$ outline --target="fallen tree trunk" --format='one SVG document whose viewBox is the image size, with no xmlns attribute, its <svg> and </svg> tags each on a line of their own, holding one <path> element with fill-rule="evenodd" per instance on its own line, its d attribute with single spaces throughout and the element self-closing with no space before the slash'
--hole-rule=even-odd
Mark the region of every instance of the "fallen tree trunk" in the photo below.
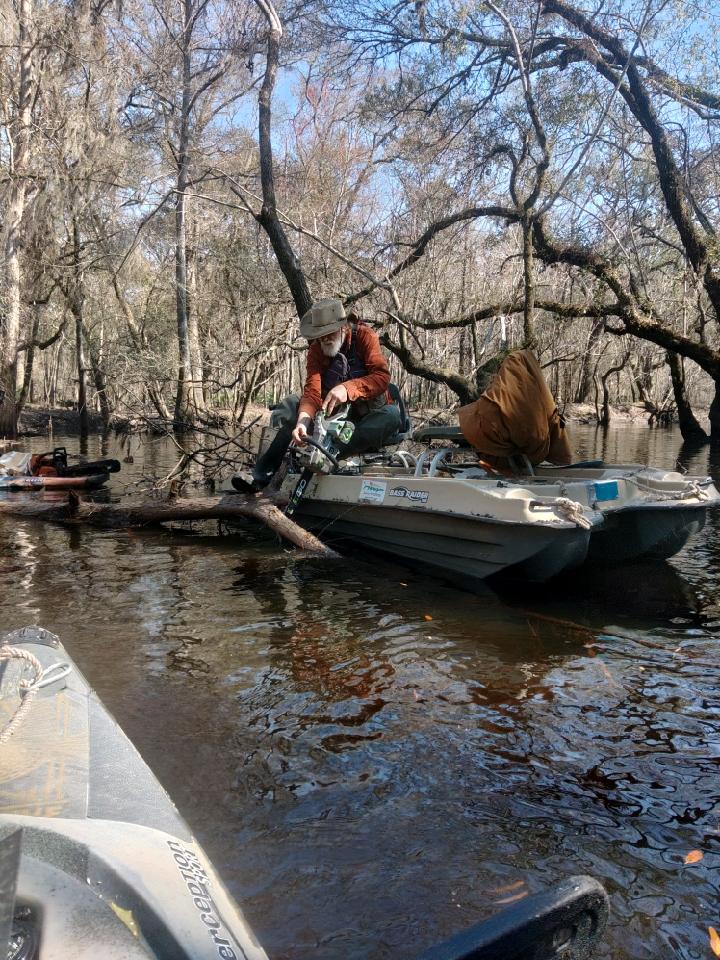
<svg viewBox="0 0 720 960">
<path fill-rule="evenodd" d="M 337 558 L 337 554 L 312 534 L 305 530 L 284 514 L 269 498 L 262 496 L 227 495 L 199 498 L 181 498 L 164 501 L 145 501 L 128 505 L 99 503 L 80 501 L 76 493 L 70 492 L 65 502 L 39 502 L 32 500 L 16 500 L 0 501 L 0 516 L 11 516 L 64 524 L 87 524 L 103 528 L 139 527 L 177 521 L 210 520 L 231 520 L 245 517 L 256 520 L 266 525 L 284 539 L 303 549 L 327 558 Z"/>
</svg>

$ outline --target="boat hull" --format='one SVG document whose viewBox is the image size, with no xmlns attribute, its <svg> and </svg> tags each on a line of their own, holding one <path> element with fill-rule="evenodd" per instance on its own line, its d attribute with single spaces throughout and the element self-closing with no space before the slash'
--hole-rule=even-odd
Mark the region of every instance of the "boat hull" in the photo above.
<svg viewBox="0 0 720 960">
<path fill-rule="evenodd" d="M 475 581 L 504 575 L 542 582 L 584 564 L 616 566 L 628 562 L 672 557 L 704 525 L 707 509 L 720 503 L 720 496 L 708 478 L 686 478 L 676 473 L 633 465 L 605 468 L 541 469 L 536 476 L 504 478 L 490 477 L 482 471 L 458 469 L 444 476 L 418 462 L 416 468 L 382 468 L 317 476 L 311 480 L 295 514 L 297 520 L 327 541 L 349 540 L 397 558 L 452 581 Z M 298 478 L 288 476 L 283 489 L 289 496 Z"/>
<path fill-rule="evenodd" d="M 349 505 L 330 501 L 308 500 L 302 502 L 293 518 L 328 542 L 349 540 L 385 554 L 396 556 L 416 566 L 448 579 L 483 580 L 511 569 L 530 580 L 543 581 L 584 563 L 589 546 L 589 531 L 575 527 L 556 528 L 548 526 L 528 527 L 520 523 L 496 522 L 486 518 L 457 517 L 368 505 Z"/>
<path fill-rule="evenodd" d="M 574 497 L 589 505 L 593 504 L 593 493 L 596 498 L 594 507 L 602 513 L 603 523 L 594 528 L 587 559 L 589 565 L 616 565 L 631 562 L 670 558 L 679 552 L 691 537 L 704 528 L 708 509 L 718 509 L 720 496 L 709 478 L 695 478 L 655 468 L 629 464 L 567 470 L 563 475 L 563 468 L 538 467 L 538 479 L 563 483 Z M 589 494 L 582 494 L 583 485 Z"/>
<path fill-rule="evenodd" d="M 595 565 L 609 565 L 655 559 L 667 559 L 678 553 L 692 536 L 702 530 L 706 521 L 706 508 L 702 505 L 672 505 L 664 504 L 660 506 L 640 506 L 607 514 L 604 524 L 593 533 L 588 552 L 587 563 Z"/>
<path fill-rule="evenodd" d="M 2 637 L 0 641 L 34 655 L 44 668 L 67 662 L 71 670 L 37 693 L 25 717 L 7 742 L 0 746 L 0 847 L 11 843 L 21 829 L 22 852 L 17 877 L 17 900 L 37 915 L 45 955 L 61 960 L 136 960 L 149 958 L 267 960 L 173 803 L 79 672 L 56 637 L 38 628 L 27 628 Z M 27 674 L 27 663 L 16 659 L 0 662 L 0 729 L 17 709 L 19 677 Z"/>
</svg>

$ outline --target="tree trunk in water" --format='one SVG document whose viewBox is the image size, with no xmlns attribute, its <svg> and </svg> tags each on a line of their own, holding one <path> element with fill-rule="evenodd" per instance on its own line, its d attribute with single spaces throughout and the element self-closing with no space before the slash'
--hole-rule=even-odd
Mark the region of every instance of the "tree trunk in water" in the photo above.
<svg viewBox="0 0 720 960">
<path fill-rule="evenodd" d="M 599 422 L 602 426 L 606 427 L 609 426 L 610 421 L 609 398 L 609 391 L 606 378 L 602 377 L 602 391 L 603 395 L 602 410 Z"/>
<path fill-rule="evenodd" d="M 62 338 L 57 347 L 51 368 L 47 396 L 48 405 L 54 408 L 56 404 L 57 396 L 57 387 L 58 383 L 60 366 L 62 357 L 62 347 L 63 343 Z"/>
<path fill-rule="evenodd" d="M 205 375 L 203 364 L 202 350 L 200 344 L 199 320 L 197 306 L 197 263 L 195 230 L 191 220 L 191 242 L 188 246 L 186 255 L 188 296 L 187 301 L 188 323 L 188 342 L 191 361 L 192 381 L 192 399 L 194 411 L 205 410 L 205 393 L 204 389 Z M 186 223 L 188 218 L 186 209 Z"/>
<path fill-rule="evenodd" d="M 710 429 L 710 440 L 713 445 L 720 445 L 720 377 L 715 379 L 715 394 L 709 410 Z"/>
<path fill-rule="evenodd" d="M 33 346 L 29 346 L 25 358 L 25 366 L 23 380 L 17 405 L 18 420 L 27 401 L 33 403 L 33 396 L 32 385 L 34 366 L 34 358 L 35 350 Z"/>
<path fill-rule="evenodd" d="M 179 430 L 186 429 L 192 421 L 193 379 L 188 320 L 187 273 L 185 223 L 185 214 L 186 200 L 184 195 L 185 183 L 185 171 L 178 178 L 178 192 L 175 222 L 176 232 L 176 310 L 178 337 L 178 379 L 175 406 L 175 427 Z"/>
<path fill-rule="evenodd" d="M 336 558 L 338 554 L 288 517 L 266 496 L 250 496 L 228 495 L 203 498 L 180 498 L 167 502 L 150 501 L 127 505 L 105 504 L 81 502 L 76 494 L 71 492 L 64 503 L 51 503 L 26 500 L 14 500 L 0 501 L 0 515 L 16 516 L 65 524 L 85 523 L 102 528 L 140 527 L 171 522 L 197 521 L 211 519 L 236 519 L 247 517 L 263 523 L 286 540 L 301 548 L 328 558 Z"/>
<path fill-rule="evenodd" d="M 23 381 L 17 404 L 17 411 L 18 419 L 24 406 L 29 397 L 31 389 L 34 364 L 35 348 L 35 344 L 38 335 L 40 323 L 40 307 L 36 305 L 34 308 L 30 340 L 25 355 L 25 360 Z"/>
<path fill-rule="evenodd" d="M 77 402 L 81 435 L 88 433 L 87 393 L 86 388 L 86 364 L 82 332 L 82 314 L 75 313 L 75 346 L 77 377 Z"/>
<path fill-rule="evenodd" d="M 193 403 L 193 379 L 188 312 L 186 193 L 189 170 L 189 132 L 191 104 L 191 58 L 190 43 L 193 17 L 192 0 L 183 0 L 184 20 L 183 43 L 183 85 L 182 110 L 177 159 L 175 234 L 176 311 L 178 338 L 178 379 L 175 406 L 175 429 L 180 432 L 188 428 L 194 418 Z"/>
<path fill-rule="evenodd" d="M 5 336 L 0 361 L 0 435 L 16 436 L 18 414 L 17 353 L 20 331 L 21 281 L 20 249 L 22 225 L 26 203 L 27 189 L 23 174 L 29 141 L 32 116 L 33 80 L 32 59 L 33 44 L 30 35 L 32 12 L 31 0 L 20 0 L 16 6 L 20 57 L 17 125 L 11 132 L 14 140 L 10 155 L 10 172 L 13 179 L 6 213 L 5 228 L 6 232 L 4 248 L 5 257 L 6 309 Z"/>
<path fill-rule="evenodd" d="M 585 351 L 582 357 L 580 375 L 577 389 L 575 395 L 575 403 L 583 403 L 587 401 L 593 380 L 591 365 L 592 353 L 595 345 L 604 327 L 604 320 L 595 320 L 592 325 Z"/>
<path fill-rule="evenodd" d="M 696 440 L 707 439 L 707 435 L 698 422 L 694 415 L 686 392 L 683 360 L 677 353 L 668 351 L 665 356 L 670 369 L 675 400 L 681 433 L 684 440 Z"/>
<path fill-rule="evenodd" d="M 9 132 L 13 139 L 10 155 L 11 186 L 5 216 L 5 241 L 4 245 L 6 306 L 5 333 L 0 356 L 0 436 L 15 436 L 17 432 L 18 407 L 17 354 L 20 332 L 21 276 L 20 252 L 21 232 L 26 200 L 26 181 L 23 175 L 30 134 L 33 86 L 32 63 L 33 45 L 29 34 L 32 15 L 32 0 L 19 0 L 16 6 L 20 59 L 19 86 L 17 92 L 17 122 Z"/>
<path fill-rule="evenodd" d="M 608 369 L 601 377 L 603 397 L 602 412 L 599 421 L 602 426 L 608 426 L 610 422 L 609 389 L 608 382 L 612 376 L 622 370 L 627 360 L 626 356 L 620 363 Z"/>
<path fill-rule="evenodd" d="M 93 344 L 88 335 L 85 325 L 83 324 L 83 334 L 87 345 L 90 362 L 90 368 L 100 408 L 101 417 L 105 428 L 109 426 L 112 415 L 112 410 L 109 401 L 107 391 L 107 381 L 99 351 Z"/>
<path fill-rule="evenodd" d="M 5 333 L 2 352 L 0 359 L 0 437 L 15 437 L 17 432 L 17 422 L 19 413 L 17 392 L 18 360 L 17 350 L 19 341 L 20 319 L 20 269 L 18 251 L 19 221 L 16 228 L 8 225 L 8 234 L 5 250 L 7 305 L 5 321 Z M 11 201 L 9 219 L 14 219 Z"/>
<path fill-rule="evenodd" d="M 84 294 L 84 279 L 81 264 L 81 251 L 80 234 L 78 222 L 74 218 L 73 227 L 73 285 L 70 298 L 71 309 L 75 322 L 75 346 L 77 377 L 77 402 L 81 437 L 88 434 L 88 422 L 86 376 L 86 363 L 83 334 Z"/>
</svg>

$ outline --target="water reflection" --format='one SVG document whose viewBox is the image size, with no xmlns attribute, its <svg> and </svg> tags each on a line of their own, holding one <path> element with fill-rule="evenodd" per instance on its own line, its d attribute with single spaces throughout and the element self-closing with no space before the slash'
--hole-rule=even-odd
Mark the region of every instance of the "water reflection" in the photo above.
<svg viewBox="0 0 720 960">
<path fill-rule="evenodd" d="M 687 473 L 691 471 L 692 465 L 701 460 L 702 454 L 706 452 L 710 449 L 708 443 L 701 440 L 683 441 L 676 459 L 676 468 L 682 473 Z M 714 460 L 711 449 L 709 461 Z"/>
<path fill-rule="evenodd" d="M 497 910 L 508 887 L 535 892 L 572 873 L 588 872 L 606 884 L 612 900 L 611 926 L 598 958 L 695 957 L 708 955 L 706 926 L 717 925 L 716 898 L 720 827 L 716 805 L 719 719 L 717 714 L 718 518 L 712 515 L 706 528 L 673 562 L 583 574 L 531 591 L 522 586 L 467 595 L 360 552 L 330 564 L 292 553 L 247 527 L 234 537 L 217 537 L 212 527 L 198 527 L 196 533 L 106 532 L 1 522 L 6 591 L 0 597 L 0 619 L 7 629 L 34 621 L 56 631 L 188 817 L 273 958 L 406 957 Z M 577 436 L 582 455 L 673 466 L 681 447 L 674 432 L 626 428 Z M 141 477 L 170 471 L 177 451 L 152 440 L 142 445 L 134 438 L 130 462 L 108 487 L 117 499 Z M 680 453 L 691 472 L 718 471 L 718 457 L 707 448 Z M 112 440 L 89 437 L 88 456 L 126 456 Z M 686 868 L 683 856 L 695 848 L 705 853 L 702 862 Z"/>
<path fill-rule="evenodd" d="M 557 610 L 558 616 L 571 617 L 593 629 L 602 629 L 607 622 L 622 622 L 646 630 L 670 620 L 698 623 L 702 620 L 704 607 L 695 587 L 673 564 L 661 562 L 641 562 L 616 568 L 602 568 L 580 569 L 564 576 L 561 584 L 531 586 L 518 593 L 509 594 L 501 587 L 503 599 L 512 606 L 526 602 L 530 598 L 547 613 Z"/>
</svg>

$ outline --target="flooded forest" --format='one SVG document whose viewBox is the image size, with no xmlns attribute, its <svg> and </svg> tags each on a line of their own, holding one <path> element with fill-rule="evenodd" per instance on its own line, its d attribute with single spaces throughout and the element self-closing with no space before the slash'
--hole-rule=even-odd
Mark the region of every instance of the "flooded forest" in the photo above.
<svg viewBox="0 0 720 960">
<path fill-rule="evenodd" d="M 12 436 L 26 406 L 73 406 L 84 420 L 174 426 L 247 422 L 253 403 L 263 407 L 302 385 L 304 347 L 296 324 L 315 298 L 336 296 L 377 330 L 408 403 L 436 413 L 480 394 L 504 352 L 525 345 L 538 353 L 558 404 L 585 404 L 587 415 L 609 422 L 613 404 L 639 404 L 649 417 L 678 419 L 686 439 L 720 432 L 717 250 L 716 8 L 689 2 L 612 3 L 597 11 L 566 2 L 394 5 L 232 3 L 198 0 L 112 4 L 31 2 L 8 7 L 3 23 L 3 216 L 0 435 Z"/>
</svg>

